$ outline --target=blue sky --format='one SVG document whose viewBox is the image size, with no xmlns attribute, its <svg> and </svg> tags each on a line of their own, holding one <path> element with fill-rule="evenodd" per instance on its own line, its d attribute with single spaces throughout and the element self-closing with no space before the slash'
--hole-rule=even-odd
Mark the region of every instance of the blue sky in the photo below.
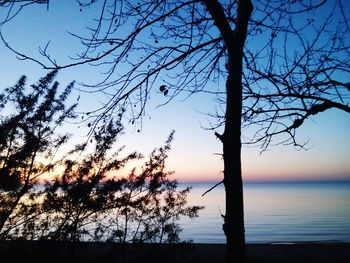
<svg viewBox="0 0 350 263">
<path fill-rule="evenodd" d="M 120 144 L 126 144 L 128 151 L 138 150 L 147 155 L 154 147 L 162 145 L 171 130 L 176 129 L 175 136 L 168 162 L 168 169 L 176 172 L 176 176 L 179 180 L 190 181 L 219 181 L 223 178 L 221 157 L 215 153 L 221 153 L 221 143 L 214 137 L 214 132 L 203 129 L 209 125 L 208 118 L 203 112 L 213 112 L 216 106 L 212 98 L 200 93 L 184 100 L 185 96 L 178 96 L 166 106 L 157 107 L 164 102 L 164 97 L 161 93 L 153 92 L 143 123 L 142 130 L 139 134 L 134 127 L 127 126 L 125 135 L 121 137 Z M 307 121 L 298 131 L 298 136 L 301 141 L 310 139 L 307 151 L 297 151 L 291 146 L 276 146 L 261 154 L 258 147 L 243 147 L 242 156 L 243 177 L 247 180 L 311 180 L 350 179 L 350 115 L 336 110 L 332 110 L 320 114 Z M 48 11 L 42 6 L 26 9 L 14 20 L 2 27 L 2 33 L 11 44 L 20 51 L 30 54 L 38 54 L 38 46 L 44 46 L 50 39 L 50 53 L 61 62 L 67 60 L 67 55 L 74 55 L 79 49 L 78 41 L 67 36 L 64 31 L 71 31 L 75 32 L 83 29 L 93 10 L 80 12 L 75 5 L 67 8 L 67 0 L 60 5 L 55 5 L 54 0 Z M 0 43 L 0 89 L 13 85 L 22 74 L 28 75 L 28 84 L 35 82 L 46 73 L 37 64 L 27 61 L 20 61 Z M 61 71 L 57 79 L 63 87 L 72 80 L 83 81 L 93 81 L 101 77 L 97 68 L 80 67 Z M 75 91 L 72 97 L 72 102 L 80 95 L 81 109 L 83 110 L 104 100 L 102 95 L 90 95 Z M 69 126 L 69 130 L 74 130 L 76 140 L 81 140 L 85 136 L 87 129 Z"/>
</svg>

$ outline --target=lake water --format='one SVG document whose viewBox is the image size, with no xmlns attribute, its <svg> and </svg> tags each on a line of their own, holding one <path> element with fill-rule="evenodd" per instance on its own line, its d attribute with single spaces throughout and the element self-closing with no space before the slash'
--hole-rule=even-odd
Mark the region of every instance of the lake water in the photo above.
<svg viewBox="0 0 350 263">
<path fill-rule="evenodd" d="M 341 182 L 331 183 L 323 182 L 319 183 L 245 183 L 244 187 L 246 242 L 251 243 L 293 242 L 310 241 L 322 242 L 327 241 L 345 241 L 350 242 L 350 182 Z M 225 212 L 224 189 L 222 185 L 216 188 L 202 197 L 200 196 L 214 184 L 192 183 L 193 189 L 189 197 L 189 204 L 204 205 L 205 209 L 199 212 L 199 217 L 193 220 L 182 219 L 181 224 L 183 231 L 181 238 L 185 240 L 192 240 L 196 243 L 225 243 L 225 238 L 222 228 L 223 220 L 221 216 Z"/>
</svg>

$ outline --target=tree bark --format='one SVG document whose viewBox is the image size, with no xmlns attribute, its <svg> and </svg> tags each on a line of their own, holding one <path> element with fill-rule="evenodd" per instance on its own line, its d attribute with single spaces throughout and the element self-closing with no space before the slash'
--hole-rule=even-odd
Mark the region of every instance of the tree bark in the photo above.
<svg viewBox="0 0 350 263">
<path fill-rule="evenodd" d="M 245 239 L 244 216 L 243 191 L 241 167 L 241 123 L 242 101 L 242 94 L 243 88 L 242 84 L 243 56 L 243 49 L 247 34 L 247 29 L 250 16 L 253 10 L 253 6 L 250 0 L 238 0 L 237 17 L 236 29 L 232 30 L 230 24 L 226 18 L 221 5 L 217 0 L 204 0 L 205 4 L 224 40 L 228 56 L 228 75 L 226 83 L 226 100 L 225 129 L 223 134 L 220 138 L 223 144 L 224 174 L 224 179 L 226 206 L 226 213 L 223 228 L 227 241 L 227 262 L 245 262 Z"/>
</svg>

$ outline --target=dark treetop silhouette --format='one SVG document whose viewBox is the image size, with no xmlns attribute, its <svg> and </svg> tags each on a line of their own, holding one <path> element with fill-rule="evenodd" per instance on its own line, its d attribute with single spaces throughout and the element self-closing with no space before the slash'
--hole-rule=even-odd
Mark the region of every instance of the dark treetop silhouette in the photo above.
<svg viewBox="0 0 350 263">
<path fill-rule="evenodd" d="M 95 125 L 111 112 L 130 110 L 133 114 L 132 123 L 142 116 L 152 88 L 157 87 L 170 100 L 180 93 L 204 92 L 217 95 L 225 105 L 222 113 L 213 114 L 218 118 L 218 126 L 224 125 L 224 134 L 215 133 L 223 144 L 224 172 L 224 181 L 226 193 L 226 211 L 224 229 L 227 239 L 228 259 L 234 258 L 238 262 L 244 260 L 244 234 L 242 186 L 240 153 L 241 145 L 241 128 L 251 127 L 257 129 L 253 138 L 245 138 L 244 142 L 260 144 L 263 150 L 270 145 L 275 135 L 287 133 L 287 137 L 277 137 L 277 143 L 291 143 L 301 148 L 303 144 L 295 140 L 295 130 L 309 117 L 331 108 L 335 108 L 349 112 L 349 32 L 349 8 L 345 0 L 300 1 L 234 0 L 230 1 L 208 0 L 180 1 L 76 1 L 84 12 L 84 8 L 96 8 L 100 14 L 89 34 L 71 32 L 72 36 L 81 39 L 82 51 L 71 64 L 60 65 L 50 54 L 47 46 L 41 50 L 42 60 L 13 48 L 6 41 L 6 36 L 1 35 L 3 42 L 21 58 L 34 61 L 47 69 L 63 69 L 91 63 L 106 70 L 105 78 L 98 83 L 86 83 L 85 88 L 111 95 L 103 107 L 91 112 L 90 117 L 96 116 Z M 9 9 L 16 1 L 9 1 L 5 6 L 10 18 L 16 8 Z M 223 78 L 227 85 L 217 88 L 212 87 Z"/>
<path fill-rule="evenodd" d="M 178 223 L 180 216 L 195 218 L 202 207 L 187 205 L 187 195 L 191 188 L 177 190 L 177 181 L 169 179 L 173 172 L 165 172 L 165 164 L 174 132 L 170 134 L 164 146 L 153 150 L 145 164 L 138 170 L 134 168 L 127 174 L 119 170 L 133 160 L 139 160 L 143 158 L 141 154 L 135 152 L 122 157 L 123 146 L 115 151 L 115 142 L 123 130 L 120 120 L 115 121 L 111 120 L 107 124 L 95 129 L 90 140 L 78 145 L 64 156 L 57 156 L 57 152 L 62 152 L 62 145 L 67 142 L 69 134 L 58 135 L 56 130 L 64 121 L 75 117 L 74 111 L 75 105 L 66 108 L 64 104 L 73 86 L 72 82 L 61 94 L 57 94 L 58 82 L 52 84 L 56 71 L 50 73 L 29 89 L 25 89 L 25 77 L 21 77 L 17 84 L 4 90 L 0 97 L 0 240 L 14 240 L 19 239 L 34 240 L 83 241 L 112 241 L 122 243 L 130 242 L 137 243 L 149 242 L 156 243 L 176 243 L 180 241 L 179 234 L 182 230 Z"/>
<path fill-rule="evenodd" d="M 21 77 L 17 84 L 4 90 L 0 95 L 0 110 L 1 114 L 0 123 L 0 199 L 1 206 L 0 211 L 0 237 L 6 236 L 19 225 L 24 224 L 28 218 L 34 217 L 40 214 L 40 209 L 22 203 L 22 200 L 26 198 L 30 200 L 36 198 L 38 193 L 32 190 L 37 183 L 40 176 L 53 170 L 57 162 L 52 158 L 54 154 L 69 138 L 69 134 L 58 135 L 56 131 L 58 127 L 62 125 L 64 121 L 75 117 L 74 110 L 76 104 L 69 107 L 65 106 L 65 102 L 73 87 L 73 83 L 67 86 L 61 94 L 58 94 L 58 82 L 52 83 L 57 71 L 53 71 L 39 81 L 36 85 L 32 85 L 29 90 L 25 90 L 25 76 Z M 9 110 L 12 106 L 13 110 Z M 8 113 L 3 115 L 3 112 Z"/>
</svg>

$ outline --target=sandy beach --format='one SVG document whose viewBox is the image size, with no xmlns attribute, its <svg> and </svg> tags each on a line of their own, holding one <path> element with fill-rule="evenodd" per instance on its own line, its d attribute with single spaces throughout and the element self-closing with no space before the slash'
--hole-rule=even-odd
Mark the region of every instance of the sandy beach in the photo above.
<svg viewBox="0 0 350 263">
<path fill-rule="evenodd" d="M 0 241 L 1 262 L 59 262 L 63 263 L 72 262 L 115 262 L 120 263 L 133 262 L 169 262 L 173 263 L 190 262 L 224 262 L 225 244 L 183 244 L 169 245 L 147 244 L 129 244 L 125 245 L 112 243 L 94 243 L 88 242 L 84 243 L 80 242 L 75 243 L 63 242 L 35 241 Z M 296 244 L 247 244 L 247 262 L 296 263 L 318 263 L 329 262 L 331 263 L 350 262 L 350 243 L 300 243 Z"/>
</svg>

